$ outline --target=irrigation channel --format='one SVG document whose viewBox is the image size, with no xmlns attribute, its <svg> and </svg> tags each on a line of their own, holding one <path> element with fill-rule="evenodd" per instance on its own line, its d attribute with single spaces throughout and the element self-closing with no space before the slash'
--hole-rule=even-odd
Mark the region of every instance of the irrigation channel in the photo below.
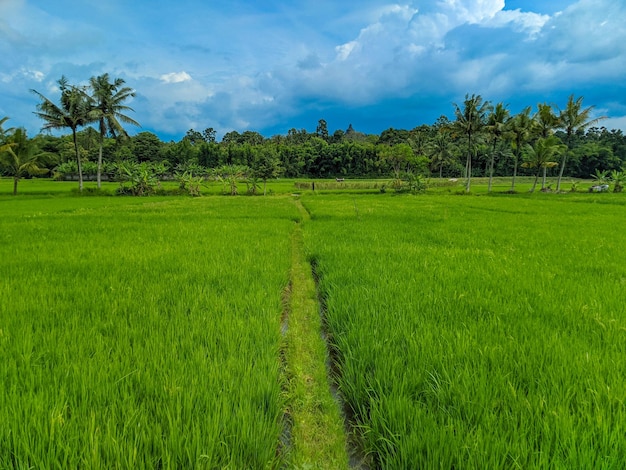
<svg viewBox="0 0 626 470">
<path fill-rule="evenodd" d="M 292 236 L 292 257 L 290 283 L 284 295 L 284 309 L 282 329 L 285 341 L 282 360 L 287 378 L 286 391 L 291 398 L 289 407 L 285 414 L 285 430 L 282 443 L 290 457 L 289 465 L 298 468 L 318 468 L 367 470 L 368 466 L 349 422 L 349 413 L 335 383 L 336 370 L 323 321 L 323 300 L 319 298 L 313 267 L 307 258 L 303 242 L 302 225 L 311 217 L 297 198 L 295 202 L 301 216 L 300 221 L 296 222 Z"/>
</svg>

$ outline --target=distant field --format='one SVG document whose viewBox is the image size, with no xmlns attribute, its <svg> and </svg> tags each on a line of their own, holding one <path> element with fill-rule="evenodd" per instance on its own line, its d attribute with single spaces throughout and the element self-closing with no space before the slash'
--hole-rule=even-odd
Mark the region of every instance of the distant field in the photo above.
<svg viewBox="0 0 626 470">
<path fill-rule="evenodd" d="M 539 197 L 375 197 L 308 196 L 302 199 L 312 218 L 306 241 L 320 280 L 330 338 L 339 362 L 339 387 L 353 413 L 364 444 L 376 468 L 626 468 L 626 265 L 625 198 L 609 194 L 600 197 L 554 198 L 553 194 Z"/>
<path fill-rule="evenodd" d="M 348 178 L 341 182 L 335 180 L 287 179 L 282 178 L 277 180 L 268 181 L 267 188 L 270 195 L 310 191 L 314 182 L 318 186 L 314 189 L 319 192 L 348 192 L 359 193 L 368 192 L 379 193 L 382 189 L 391 192 L 389 179 L 352 179 Z M 18 195 L 35 196 L 45 195 L 66 196 L 77 194 L 78 183 L 73 181 L 55 181 L 48 179 L 24 179 L 19 182 Z M 430 186 L 427 193 L 439 193 L 452 194 L 465 192 L 464 179 L 457 179 L 456 183 L 446 179 L 432 178 L 428 180 Z M 216 181 L 208 181 L 200 187 L 202 195 L 220 195 L 228 190 L 223 183 Z M 569 192 L 574 182 L 579 192 L 586 192 L 594 183 L 590 180 L 578 180 L 574 181 L 565 179 L 562 186 L 564 191 Z M 508 192 L 511 188 L 511 178 L 496 177 L 493 181 L 492 191 L 497 194 Z M 473 178 L 471 189 L 472 194 L 487 194 L 488 178 Z M 534 178 L 528 177 L 519 177 L 516 181 L 516 191 L 521 194 L 527 193 L 532 186 Z M 13 183 L 10 178 L 0 178 L 0 197 L 12 195 Z M 114 195 L 120 184 L 111 182 L 103 182 L 102 186 L 104 195 Z M 160 187 L 167 190 L 177 189 L 178 185 L 175 181 L 162 182 Z M 90 193 L 97 188 L 96 181 L 85 181 L 85 193 Z M 241 180 L 238 185 L 238 191 L 240 195 L 246 195 L 248 186 Z M 555 187 L 556 179 L 549 179 L 548 183 Z"/>
<path fill-rule="evenodd" d="M 619 194 L 527 194 L 528 180 L 520 181 L 520 194 L 486 196 L 484 181 L 476 180 L 472 196 L 456 195 L 464 189 L 440 186 L 417 196 L 367 189 L 298 190 L 293 179 L 274 182 L 269 197 L 79 197 L 72 191 L 78 184 L 43 180 L 22 180 L 18 197 L 10 196 L 10 180 L 1 179 L 0 196 L 0 468 L 282 468 L 290 461 L 284 455 L 285 414 L 290 408 L 282 368 L 284 294 L 289 285 L 295 223 L 301 226 L 306 250 L 318 278 L 328 336 L 337 366 L 337 381 L 355 431 L 373 468 L 626 468 L 626 237 L 624 220 L 626 196 Z M 311 214 L 308 220 L 297 211 L 296 197 Z M 208 193 L 219 194 L 222 186 L 214 182 Z M 112 194 L 117 184 L 104 185 Z"/>
</svg>

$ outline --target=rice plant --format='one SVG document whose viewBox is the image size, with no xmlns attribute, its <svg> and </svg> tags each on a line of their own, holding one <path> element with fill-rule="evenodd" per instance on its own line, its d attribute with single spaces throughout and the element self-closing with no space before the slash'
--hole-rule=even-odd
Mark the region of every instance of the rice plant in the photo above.
<svg viewBox="0 0 626 470">
<path fill-rule="evenodd" d="M 0 214 L 3 222 L 0 234 L 0 385 L 0 468 L 277 468 L 283 459 L 279 447 L 284 403 L 279 357 L 281 297 L 289 272 L 290 236 L 296 211 L 289 201 L 274 199 L 139 199 L 103 198 L 31 198 L 1 203 Z"/>
<path fill-rule="evenodd" d="M 339 367 L 339 386 L 354 415 L 354 426 L 376 468 L 626 468 L 626 286 L 626 235 L 615 223 L 623 218 L 624 200 L 616 197 L 458 197 L 389 197 L 385 195 L 359 197 L 359 214 L 353 210 L 352 199 L 321 195 L 302 198 L 312 217 L 305 240 L 316 263 L 326 307 L 325 315 Z"/>
</svg>

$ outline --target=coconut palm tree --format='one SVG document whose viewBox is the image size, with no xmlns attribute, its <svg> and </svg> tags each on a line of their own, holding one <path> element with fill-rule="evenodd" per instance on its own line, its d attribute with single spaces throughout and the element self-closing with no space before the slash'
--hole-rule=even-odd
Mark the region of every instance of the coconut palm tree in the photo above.
<svg viewBox="0 0 626 470">
<path fill-rule="evenodd" d="M 11 128 L 5 129 L 3 128 L 4 124 L 9 118 L 8 116 L 3 117 L 5 118 L 0 119 L 0 143 L 2 143 L 8 134 L 9 134 L 15 129 Z"/>
<path fill-rule="evenodd" d="M 502 140 L 505 134 L 507 122 L 510 118 L 510 113 L 505 104 L 499 102 L 487 117 L 487 122 L 485 129 L 488 133 L 490 137 L 491 149 L 489 168 L 489 173 L 488 192 L 491 192 L 493 175 L 493 170 L 497 147 L 498 143 Z"/>
<path fill-rule="evenodd" d="M 13 177 L 13 195 L 17 195 L 18 182 L 24 176 L 43 173 L 47 171 L 39 168 L 41 154 L 37 153 L 35 146 L 31 140 L 29 140 L 24 129 L 19 128 L 7 139 L 8 141 L 4 146 L 0 147 L 0 162 L 3 169 L 9 176 Z"/>
<path fill-rule="evenodd" d="M 564 153 L 563 156 L 557 182 L 557 192 L 560 191 L 560 187 L 561 181 L 567 160 L 568 153 L 572 151 L 573 137 L 578 131 L 583 131 L 592 126 L 593 126 L 606 117 L 602 116 L 591 120 L 591 113 L 594 107 L 593 105 L 583 109 L 583 96 L 575 99 L 573 93 L 569 98 L 565 109 L 559 111 L 559 128 L 563 130 L 566 134 L 566 144 L 568 148 L 568 152 Z"/>
<path fill-rule="evenodd" d="M 556 129 L 558 129 L 560 125 L 559 117 L 555 114 L 551 105 L 544 103 L 540 103 L 538 106 L 538 110 L 533 117 L 533 120 L 535 124 L 535 131 L 537 136 L 545 139 L 552 135 Z"/>
<path fill-rule="evenodd" d="M 483 130 L 486 123 L 487 115 L 491 108 L 489 101 L 483 101 L 482 96 L 472 94 L 471 97 L 466 94 L 462 110 L 457 104 L 453 104 L 456 120 L 452 125 L 453 129 L 467 138 L 466 183 L 466 192 L 470 191 L 472 165 L 472 155 L 474 151 L 474 146 L 476 138 Z"/>
<path fill-rule="evenodd" d="M 14 130 L 13 128 L 5 129 L 3 127 L 4 123 L 10 118 L 5 117 L 0 120 L 0 156 L 1 156 L 15 145 L 13 142 L 8 141 L 9 134 Z"/>
<path fill-rule="evenodd" d="M 514 168 L 512 180 L 511 192 L 515 192 L 515 186 L 518 168 L 523 150 L 530 137 L 532 129 L 533 122 L 530 115 L 531 107 L 527 107 L 508 121 L 507 129 L 511 137 L 514 151 Z"/>
<path fill-rule="evenodd" d="M 526 143 L 525 160 L 522 167 L 535 169 L 535 177 L 533 185 L 529 192 L 534 193 L 540 172 L 543 172 L 542 187 L 543 191 L 545 188 L 547 168 L 555 167 L 558 163 L 553 161 L 554 157 L 563 153 L 568 149 L 556 136 L 550 136 L 546 138 L 540 137 L 532 146 Z"/>
<path fill-rule="evenodd" d="M 90 100 L 84 88 L 70 85 L 64 75 L 57 81 L 61 92 L 60 105 L 54 103 L 36 90 L 30 90 L 42 100 L 37 106 L 37 110 L 36 115 L 46 122 L 41 130 L 63 129 L 67 128 L 71 129 L 76 156 L 79 178 L 79 190 L 82 191 L 83 187 L 83 181 L 82 168 L 79 147 L 77 139 L 77 128 L 87 125 L 90 120 Z"/>
<path fill-rule="evenodd" d="M 10 134 L 13 130 L 13 128 L 5 129 L 3 127 L 4 123 L 10 118 L 6 117 L 3 117 L 5 118 L 0 119 L 0 152 L 2 152 L 9 149 L 8 148 L 12 145 L 11 144 L 6 142 L 8 134 Z"/>
<path fill-rule="evenodd" d="M 91 77 L 90 82 L 90 87 L 92 92 L 91 99 L 91 107 L 90 118 L 97 122 L 100 135 L 97 176 L 97 187 L 101 188 L 102 157 L 104 137 L 108 134 L 115 138 L 119 135 L 127 137 L 127 133 L 120 123 L 120 121 L 124 123 L 139 126 L 137 122 L 123 113 L 127 111 L 133 111 L 131 107 L 121 104 L 126 100 L 135 96 L 135 92 L 131 88 L 123 86 L 125 81 L 119 77 L 112 82 L 109 81 L 109 75 L 106 73 L 96 77 Z"/>
<path fill-rule="evenodd" d="M 451 159 L 451 139 L 449 131 L 442 127 L 437 133 L 429 146 L 429 151 L 434 167 L 439 169 L 439 178 L 442 178 L 442 172 L 443 166 Z"/>
</svg>

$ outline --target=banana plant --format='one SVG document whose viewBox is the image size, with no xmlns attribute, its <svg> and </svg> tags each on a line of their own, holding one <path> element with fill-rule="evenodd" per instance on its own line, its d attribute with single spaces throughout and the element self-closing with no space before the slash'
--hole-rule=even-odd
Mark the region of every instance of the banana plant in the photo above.
<svg viewBox="0 0 626 470">
<path fill-rule="evenodd" d="M 610 181 L 614 184 L 613 192 L 618 193 L 623 191 L 624 186 L 626 182 L 626 172 L 622 171 L 614 170 L 610 173 Z"/>
<path fill-rule="evenodd" d="M 589 175 L 596 181 L 594 181 L 594 185 L 604 185 L 608 183 L 609 179 L 609 172 L 608 170 L 604 170 L 602 171 L 598 169 L 596 169 L 594 174 Z"/>
</svg>

